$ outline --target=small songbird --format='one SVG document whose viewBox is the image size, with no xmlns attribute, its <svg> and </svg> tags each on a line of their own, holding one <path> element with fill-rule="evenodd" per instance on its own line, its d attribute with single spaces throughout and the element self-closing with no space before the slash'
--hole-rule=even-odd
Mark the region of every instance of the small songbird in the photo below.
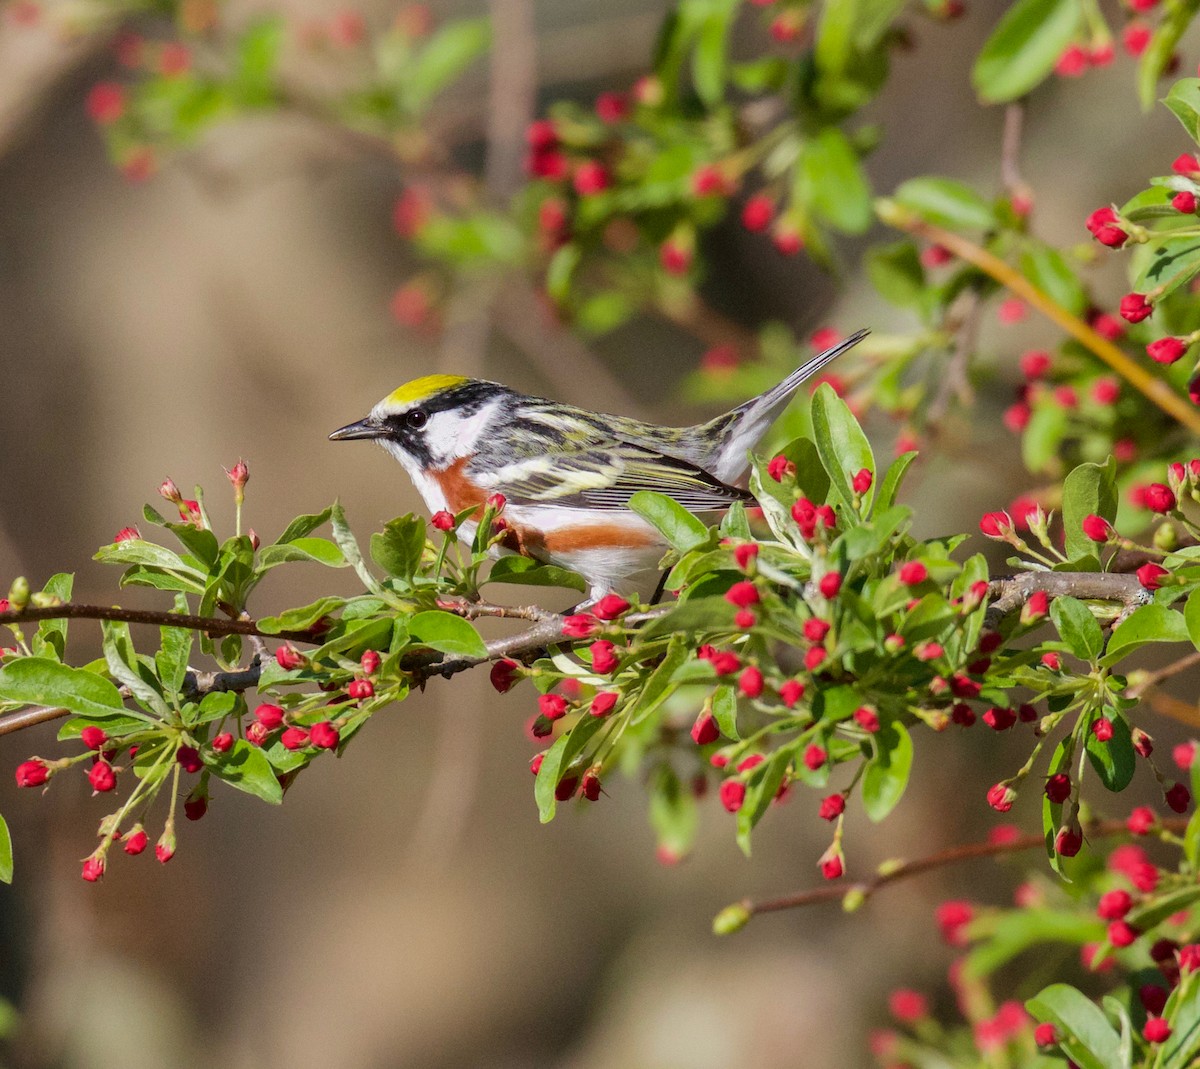
<svg viewBox="0 0 1200 1069">
<path fill-rule="evenodd" d="M 446 375 L 425 375 L 399 388 L 379 402 L 367 417 L 331 433 L 332 440 L 374 439 L 403 465 L 431 512 L 470 513 L 477 518 L 490 495 L 503 494 L 505 531 L 497 552 L 514 552 L 577 572 L 588 582 L 593 602 L 607 593 L 651 590 L 666 544 L 657 530 L 627 507 L 633 493 L 656 490 L 709 521 L 736 501 L 753 500 L 745 487 L 750 453 L 786 406 L 800 385 L 867 335 L 862 330 L 814 357 L 773 388 L 709 422 L 684 428 L 661 427 L 626 417 L 602 414 L 518 392 L 502 384 Z M 476 520 L 469 518 L 459 528 L 464 538 L 473 538 Z"/>
</svg>

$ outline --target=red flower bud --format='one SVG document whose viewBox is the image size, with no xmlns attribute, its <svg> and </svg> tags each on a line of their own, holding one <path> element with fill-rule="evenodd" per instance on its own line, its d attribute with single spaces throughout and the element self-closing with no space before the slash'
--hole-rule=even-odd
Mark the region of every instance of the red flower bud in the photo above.
<svg viewBox="0 0 1200 1069">
<path fill-rule="evenodd" d="M 309 744 L 310 733 L 307 729 L 296 726 L 289 726 L 282 733 L 279 741 L 284 748 L 290 751 L 302 749 Z"/>
<path fill-rule="evenodd" d="M 538 696 L 538 706 L 540 714 L 548 720 L 554 722 L 565 716 L 568 706 L 565 698 L 558 694 L 548 693 Z"/>
<path fill-rule="evenodd" d="M 499 693 L 505 693 L 511 689 L 518 680 L 519 664 L 515 661 L 507 657 L 494 663 L 490 671 L 489 677 L 492 687 Z"/>
<path fill-rule="evenodd" d="M 589 647 L 593 670 L 600 674 L 607 675 L 616 669 L 619 664 L 619 658 L 616 654 L 614 644 L 607 640 L 598 640 Z"/>
<path fill-rule="evenodd" d="M 113 790 L 116 785 L 116 775 L 109 763 L 101 759 L 95 763 L 88 772 L 88 778 L 94 791 L 101 793 Z"/>
<path fill-rule="evenodd" d="M 741 214 L 741 222 L 745 229 L 752 232 L 760 232 L 766 229 L 773 221 L 775 210 L 775 205 L 772 199 L 765 194 L 755 194 L 746 201 Z"/>
<path fill-rule="evenodd" d="M 1015 710 L 1004 707 L 989 707 L 982 716 L 983 721 L 991 728 L 997 732 L 1009 729 L 1016 723 L 1017 717 Z"/>
<path fill-rule="evenodd" d="M 805 749 L 803 755 L 803 759 L 805 766 L 814 772 L 825 765 L 828 758 L 828 754 L 825 748 L 815 744 L 810 744 Z"/>
<path fill-rule="evenodd" d="M 853 717 L 854 721 L 864 730 L 872 734 L 876 733 L 880 730 L 881 724 L 877 712 L 872 708 L 868 706 L 862 706 L 855 710 Z"/>
<path fill-rule="evenodd" d="M 88 749 L 97 751 L 101 750 L 108 740 L 107 734 L 102 728 L 90 725 L 82 729 L 80 736 L 80 740 Z"/>
<path fill-rule="evenodd" d="M 315 748 L 327 750 L 336 748 L 340 741 L 340 733 L 337 727 L 329 721 L 322 721 L 313 725 L 310 732 L 310 742 Z"/>
<path fill-rule="evenodd" d="M 629 115 L 630 106 L 628 98 L 625 94 L 614 92 L 603 92 L 597 96 L 595 104 L 595 113 L 600 120 L 608 126 L 622 121 Z"/>
<path fill-rule="evenodd" d="M 713 666 L 715 673 L 719 676 L 730 675 L 739 670 L 741 663 L 737 655 L 729 651 L 715 651 L 710 658 L 710 662 Z"/>
<path fill-rule="evenodd" d="M 812 618 L 805 621 L 802 628 L 805 637 L 811 642 L 818 643 L 824 640 L 831 628 L 831 624 L 824 620 L 816 618 Z"/>
<path fill-rule="evenodd" d="M 842 794 L 838 793 L 826 797 L 821 801 L 819 809 L 819 816 L 826 821 L 833 821 L 845 811 L 845 798 Z"/>
<path fill-rule="evenodd" d="M 1105 207 L 1092 212 L 1086 222 L 1086 227 L 1097 241 L 1107 246 L 1116 248 L 1122 246 L 1128 238 L 1128 234 L 1119 224 L 1119 219 L 1112 207 Z"/>
<path fill-rule="evenodd" d="M 1157 819 L 1153 810 L 1145 806 L 1133 808 L 1126 822 L 1126 828 L 1134 835 L 1143 836 L 1149 833 L 1157 823 Z"/>
<path fill-rule="evenodd" d="M 1026 379 L 1033 380 L 1038 379 L 1045 375 L 1052 365 L 1051 355 L 1046 350 L 1030 350 L 1020 356 L 1019 365 L 1022 374 Z"/>
<path fill-rule="evenodd" d="M 1194 193 L 1187 191 L 1180 191 L 1171 198 L 1171 204 L 1174 209 L 1182 214 L 1195 214 L 1197 206 L 1197 199 Z"/>
<path fill-rule="evenodd" d="M 275 658 L 279 667 L 286 671 L 298 669 L 306 664 L 306 660 L 304 656 L 290 646 L 281 646 L 275 650 Z"/>
<path fill-rule="evenodd" d="M 764 679 L 761 671 L 754 664 L 745 668 L 739 676 L 738 683 L 740 691 L 747 697 L 752 699 L 757 698 L 762 694 L 764 686 Z"/>
<path fill-rule="evenodd" d="M 1187 176 L 1194 175 L 1200 172 L 1200 163 L 1194 155 L 1185 153 L 1177 157 L 1172 164 L 1172 169 L 1175 173 Z"/>
<path fill-rule="evenodd" d="M 285 712 L 280 706 L 269 704 L 261 704 L 254 710 L 254 715 L 259 724 L 268 731 L 276 729 L 283 723 Z"/>
<path fill-rule="evenodd" d="M 1183 771 L 1189 771 L 1195 759 L 1197 748 L 1197 743 L 1190 741 L 1175 746 L 1172 751 L 1172 757 L 1175 764 Z"/>
<path fill-rule="evenodd" d="M 780 686 L 779 690 L 780 698 L 786 708 L 792 709 L 803 696 L 805 692 L 805 688 L 803 684 L 796 680 L 787 680 Z"/>
<path fill-rule="evenodd" d="M 197 821 L 203 818 L 207 811 L 208 805 L 208 799 L 205 795 L 200 797 L 186 799 L 184 803 L 184 811 L 186 819 L 193 821 Z"/>
<path fill-rule="evenodd" d="M 741 807 L 745 799 L 746 789 L 745 785 L 736 779 L 727 779 L 722 782 L 719 789 L 719 798 L 724 808 L 729 812 L 737 812 Z"/>
<path fill-rule="evenodd" d="M 724 595 L 726 601 L 740 608 L 747 608 L 760 602 L 760 594 L 752 581 L 744 580 L 734 584 Z"/>
<path fill-rule="evenodd" d="M 1036 1026 L 1034 1032 L 1034 1038 L 1036 1045 L 1042 1048 L 1050 1047 L 1056 1045 L 1059 1039 L 1057 1030 L 1054 1024 L 1049 1022 L 1045 1022 Z"/>
<path fill-rule="evenodd" d="M 368 699 L 374 696 L 375 690 L 373 683 L 369 680 L 362 679 L 358 679 L 350 682 L 347 687 L 347 694 L 353 701 L 360 701 Z"/>
<path fill-rule="evenodd" d="M 455 529 L 455 522 L 453 514 L 445 510 L 438 510 L 432 516 L 430 522 L 433 527 L 438 530 L 444 532 L 449 532 Z"/>
<path fill-rule="evenodd" d="M 1155 1044 L 1164 1043 L 1172 1035 L 1172 1029 L 1165 1019 L 1161 1017 L 1151 1017 L 1146 1020 L 1142 1030 L 1143 1036 L 1148 1043 Z"/>
<path fill-rule="evenodd" d="M 804 663 L 807 670 L 814 673 L 824 663 L 827 658 L 827 653 L 824 648 L 817 646 L 809 649 L 806 653 L 804 659 Z"/>
<path fill-rule="evenodd" d="M 588 160 L 579 164 L 574 172 L 573 182 L 575 190 L 580 197 L 589 197 L 598 194 L 608 188 L 610 184 L 610 176 L 605 166 L 597 161 Z"/>
<path fill-rule="evenodd" d="M 1098 515 L 1090 514 L 1083 519 L 1081 525 L 1084 535 L 1089 539 L 1098 543 L 1104 543 L 1109 540 L 1111 531 L 1108 521 Z"/>
<path fill-rule="evenodd" d="M 96 124 L 103 126 L 109 126 L 119 121 L 125 113 L 126 97 L 124 86 L 113 82 L 100 82 L 91 87 L 86 99 L 86 113 Z"/>
<path fill-rule="evenodd" d="M 715 717 L 709 712 L 702 712 L 691 728 L 691 736 L 696 745 L 701 746 L 707 745 L 717 740 L 721 734 Z"/>
<path fill-rule="evenodd" d="M 830 599 L 835 598 L 840 591 L 843 579 L 839 572 L 827 572 L 820 580 L 818 586 L 820 592 L 825 598 Z"/>
<path fill-rule="evenodd" d="M 604 717 L 610 714 L 616 705 L 620 695 L 616 692 L 608 691 L 601 691 L 593 697 L 589 710 L 590 715 L 594 717 Z"/>
<path fill-rule="evenodd" d="M 1123 889 L 1117 889 L 1102 894 L 1098 901 L 1096 913 L 1102 919 L 1111 921 L 1121 919 L 1129 912 L 1133 904 L 1132 896 Z"/>
<path fill-rule="evenodd" d="M 907 989 L 900 989 L 892 992 L 888 1000 L 889 1010 L 896 1019 L 903 1023 L 910 1024 L 929 1016 L 928 1000 L 918 992 Z"/>
<path fill-rule="evenodd" d="M 1006 539 L 1013 529 L 1013 524 L 1011 516 L 1007 512 L 1001 511 L 985 513 L 979 523 L 980 530 L 986 537 Z"/>
<path fill-rule="evenodd" d="M 743 570 L 748 570 L 751 564 L 757 557 L 759 553 L 759 547 L 756 543 L 750 542 L 742 542 L 734 547 L 734 559 L 739 568 Z"/>
<path fill-rule="evenodd" d="M 1051 803 L 1060 804 L 1070 796 L 1072 787 L 1069 777 L 1062 773 L 1058 773 L 1048 778 L 1045 787 L 1045 794 Z"/>
<path fill-rule="evenodd" d="M 1114 730 L 1112 721 L 1105 717 L 1098 717 L 1091 725 L 1091 729 L 1096 739 L 1101 742 L 1106 742 L 1111 740 L 1114 734 Z"/>
<path fill-rule="evenodd" d="M 669 274 L 678 276 L 686 274 L 692 264 L 693 251 L 673 238 L 669 238 L 659 247 L 659 258 L 661 266 Z"/>
<path fill-rule="evenodd" d="M 140 539 L 140 532 L 136 526 L 129 526 L 119 530 L 114 538 L 114 544 L 118 544 L 127 541 Z"/>
<path fill-rule="evenodd" d="M 265 742 L 269 733 L 268 729 L 261 723 L 256 721 L 246 727 L 245 734 L 246 741 L 252 745 L 258 746 L 262 746 Z"/>
<path fill-rule="evenodd" d="M 856 494 L 864 494 L 870 489 L 873 479 L 873 474 L 868 468 L 863 468 L 853 475 L 852 482 L 852 488 Z"/>
<path fill-rule="evenodd" d="M 616 619 L 629 610 L 631 606 L 628 601 L 616 594 L 608 594 L 601 598 L 592 608 L 593 614 L 600 620 L 607 621 Z"/>
<path fill-rule="evenodd" d="M 597 801 L 601 793 L 601 782 L 599 778 L 595 773 L 589 771 L 583 776 L 582 783 L 582 793 L 585 798 L 590 801 Z"/>
<path fill-rule="evenodd" d="M 1090 65 L 1090 53 L 1079 44 L 1072 44 L 1067 46 L 1057 59 L 1054 70 L 1061 77 L 1080 77 L 1085 73 Z"/>
<path fill-rule="evenodd" d="M 599 626 L 598 620 L 590 614 L 582 613 L 568 616 L 564 619 L 562 630 L 564 636 L 574 638 L 585 638 L 595 633 Z"/>
<path fill-rule="evenodd" d="M 767 468 L 768 474 L 775 482 L 782 482 L 785 477 L 795 476 L 796 468 L 794 464 L 785 457 L 781 455 L 776 455 L 769 463 Z"/>
<path fill-rule="evenodd" d="M 987 795 L 988 804 L 998 812 L 1007 812 L 1011 810 L 1016 794 L 1009 785 L 1001 783 L 995 785 L 988 790 Z"/>
<path fill-rule="evenodd" d="M 181 746 L 176 752 L 176 760 L 184 771 L 190 773 L 196 773 L 204 766 L 197 748 L 189 746 Z"/>
<path fill-rule="evenodd" d="M 902 565 L 897 574 L 901 583 L 911 586 L 918 585 L 926 581 L 928 577 L 928 572 L 924 564 L 918 561 L 909 561 Z"/>
<path fill-rule="evenodd" d="M 1176 813 L 1185 813 L 1191 804 L 1191 795 L 1189 790 L 1184 784 L 1176 782 L 1165 793 L 1165 799 L 1169 807 Z"/>
<path fill-rule="evenodd" d="M 381 664 L 381 658 L 379 653 L 374 650 L 368 649 L 361 654 L 360 665 L 362 672 L 366 675 L 373 675 L 379 668 Z"/>
<path fill-rule="evenodd" d="M 105 858 L 97 856 L 91 856 L 84 861 L 82 867 L 81 875 L 84 880 L 90 882 L 97 882 L 102 878 L 105 872 Z"/>
<path fill-rule="evenodd" d="M 214 737 L 211 742 L 211 746 L 214 751 L 221 753 L 227 752 L 232 748 L 234 741 L 234 736 L 229 732 L 224 732 Z"/>
<path fill-rule="evenodd" d="M 1077 855 L 1082 846 L 1082 835 L 1077 827 L 1064 827 L 1059 830 L 1055 840 L 1055 850 L 1062 857 L 1072 857 Z"/>
<path fill-rule="evenodd" d="M 1188 346 L 1183 339 L 1175 336 L 1167 336 L 1149 343 L 1146 347 L 1147 353 L 1152 360 L 1161 364 L 1173 364 L 1181 358 L 1187 350 Z"/>
<path fill-rule="evenodd" d="M 1145 294 L 1132 292 L 1123 297 L 1120 302 L 1119 311 L 1122 318 L 1132 323 L 1138 323 L 1149 317 L 1153 311 L 1153 306 L 1147 299 Z"/>
<path fill-rule="evenodd" d="M 139 826 L 123 840 L 123 850 L 127 855 L 135 856 L 143 852 L 148 844 L 148 837 L 145 831 Z"/>
<path fill-rule="evenodd" d="M 175 846 L 174 842 L 168 842 L 160 840 L 155 849 L 155 854 L 156 858 L 160 863 L 165 864 L 171 860 L 175 853 Z"/>
<path fill-rule="evenodd" d="M 820 870 L 823 878 L 827 880 L 834 880 L 840 878 L 844 873 L 843 859 L 839 856 L 835 855 L 822 859 L 819 863 Z"/>
<path fill-rule="evenodd" d="M 1147 563 L 1138 568 L 1135 573 L 1140 584 L 1147 590 L 1155 590 L 1160 588 L 1163 580 L 1171 574 L 1166 569 L 1155 563 Z"/>
</svg>

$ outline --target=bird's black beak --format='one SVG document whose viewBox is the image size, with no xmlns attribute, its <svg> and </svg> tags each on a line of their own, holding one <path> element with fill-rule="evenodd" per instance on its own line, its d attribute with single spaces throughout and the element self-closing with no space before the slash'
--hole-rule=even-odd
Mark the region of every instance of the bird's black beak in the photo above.
<svg viewBox="0 0 1200 1069">
<path fill-rule="evenodd" d="M 381 437 L 385 432 L 384 428 L 374 422 L 369 417 L 338 429 L 329 435 L 329 439 L 337 441 L 342 440 L 371 439 Z"/>
</svg>

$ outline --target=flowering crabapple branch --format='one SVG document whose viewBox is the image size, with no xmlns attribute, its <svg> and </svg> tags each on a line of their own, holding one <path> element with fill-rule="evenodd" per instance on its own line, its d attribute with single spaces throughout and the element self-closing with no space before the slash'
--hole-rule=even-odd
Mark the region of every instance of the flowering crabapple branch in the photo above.
<svg viewBox="0 0 1200 1069">
<path fill-rule="evenodd" d="M 1116 346 L 1033 284 L 1001 258 L 964 237 L 927 221 L 894 201 L 882 199 L 876 205 L 877 215 L 887 225 L 945 248 L 977 268 L 1032 306 L 1078 341 L 1163 411 L 1195 433 L 1200 434 L 1200 413 L 1166 383 L 1138 365 Z"/>
<path fill-rule="evenodd" d="M 844 887 L 829 885 L 761 901 L 744 899 L 719 913 L 713 926 L 723 925 L 720 934 L 737 929 L 755 915 L 803 907 L 840 899 L 848 912 L 858 909 L 876 892 L 897 882 L 956 864 L 1044 847 L 1045 837 L 1041 834 L 1028 834 L 957 845 L 911 861 L 893 859 L 882 863 L 873 878 Z M 1083 830 L 1090 839 L 1099 839 L 1131 834 L 1126 820 L 1107 820 L 1094 822 Z M 1188 817 L 1162 819 L 1158 825 L 1160 831 L 1180 835 L 1187 827 Z"/>
<path fill-rule="evenodd" d="M 1121 602 L 1128 610 L 1152 601 L 1151 592 L 1145 588 L 1135 574 L 1088 572 L 1046 572 L 1027 572 L 1019 575 L 991 579 L 989 583 L 989 594 L 992 599 L 987 611 L 986 622 L 992 627 L 1010 613 L 1019 609 L 1036 593 L 1040 592 L 1052 597 L 1068 596 L 1081 600 L 1098 600 Z"/>
</svg>

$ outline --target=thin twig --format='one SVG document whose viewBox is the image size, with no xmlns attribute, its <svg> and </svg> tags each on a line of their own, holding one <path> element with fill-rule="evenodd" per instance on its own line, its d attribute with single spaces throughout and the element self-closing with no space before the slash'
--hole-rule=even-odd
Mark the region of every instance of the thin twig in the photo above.
<svg viewBox="0 0 1200 1069">
<path fill-rule="evenodd" d="M 274 633 L 263 631 L 256 621 L 247 618 L 234 620 L 163 611 L 125 609 L 118 606 L 103 606 L 70 603 L 47 607 L 29 607 L 0 614 L 0 625 L 55 619 L 87 619 L 182 628 L 217 636 L 238 635 L 255 636 L 313 643 L 321 641 L 320 636 L 310 631 L 282 631 Z"/>
<path fill-rule="evenodd" d="M 1200 410 L 1192 406 L 1166 382 L 1138 364 L 1127 354 L 1038 288 L 1004 260 L 967 238 L 926 221 L 895 201 L 883 200 L 877 203 L 877 211 L 882 221 L 896 229 L 944 247 L 963 260 L 973 265 L 1036 309 L 1080 343 L 1165 413 L 1195 433 L 1200 434 Z"/>
<path fill-rule="evenodd" d="M 1041 834 L 1028 834 L 1006 842 L 980 842 L 958 845 L 912 861 L 889 861 L 871 879 L 847 885 L 831 883 L 821 887 L 761 901 L 744 900 L 739 904 L 751 915 L 799 908 L 827 901 L 848 899 L 859 904 L 888 885 L 950 865 L 1044 847 L 1046 838 Z M 1085 835 L 1091 839 L 1101 839 L 1129 833 L 1124 820 L 1108 820 L 1085 826 Z M 1175 833 L 1186 830 L 1189 818 L 1170 818 L 1160 822 L 1160 828 Z"/>
<path fill-rule="evenodd" d="M 1030 198 L 1032 194 L 1031 188 L 1022 176 L 1019 165 L 1019 161 L 1025 112 L 1024 101 L 1015 101 L 1005 108 L 1000 161 L 1001 181 L 1009 198 L 1013 200 Z"/>
<path fill-rule="evenodd" d="M 983 300 L 979 291 L 973 289 L 965 292 L 961 297 L 956 322 L 950 327 L 955 337 L 953 351 L 942 372 L 941 381 L 928 412 L 929 423 L 935 425 L 941 421 L 948 410 L 951 399 L 955 397 L 965 406 L 970 406 L 973 398 L 967 373 L 971 357 L 976 347 L 982 322 Z"/>
<path fill-rule="evenodd" d="M 1148 691 L 1170 678 L 1200 664 L 1200 651 L 1193 652 L 1157 670 L 1144 673 L 1140 679 L 1127 690 L 1126 695 L 1131 698 L 1139 698 Z"/>
</svg>

